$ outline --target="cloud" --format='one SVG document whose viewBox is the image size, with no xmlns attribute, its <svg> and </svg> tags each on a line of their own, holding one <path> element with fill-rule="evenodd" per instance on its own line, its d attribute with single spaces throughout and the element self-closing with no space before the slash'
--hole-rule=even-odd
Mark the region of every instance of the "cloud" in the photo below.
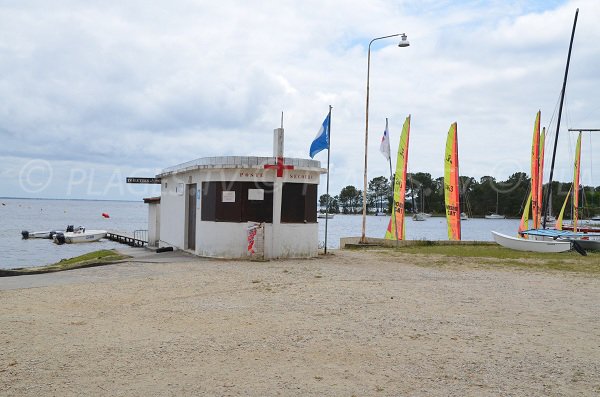
<svg viewBox="0 0 600 397">
<path fill-rule="evenodd" d="M 222 155 L 270 155 L 273 128 L 278 127 L 283 110 L 286 133 L 286 152 L 288 156 L 307 157 L 307 150 L 328 109 L 332 104 L 332 192 L 348 184 L 362 185 L 364 151 L 367 45 L 373 37 L 406 32 L 412 46 L 398 49 L 394 38 L 374 42 L 371 55 L 369 178 L 389 173 L 387 165 L 377 151 L 386 116 L 390 119 L 392 144 L 396 143 L 405 115 L 412 114 L 410 169 L 441 175 L 444 140 L 451 122 L 458 121 L 461 173 L 478 177 L 491 174 L 503 180 L 514 166 L 527 171 L 532 126 L 536 110 L 542 109 L 542 124 L 550 125 L 560 91 L 573 14 L 581 7 L 567 92 L 567 108 L 563 119 L 581 128 L 599 127 L 600 84 L 597 74 L 600 6 L 593 0 L 538 2 L 506 1 L 474 2 L 437 1 L 412 2 L 376 1 L 237 2 L 173 1 L 167 5 L 142 1 L 81 2 L 64 0 L 54 2 L 51 10 L 42 1 L 14 2 L 0 9 L 0 135 L 0 174 L 4 183 L 0 195 L 22 195 L 16 173 L 4 171 L 34 159 L 45 160 L 60 170 L 72 164 L 88 164 L 110 181 L 110 169 L 159 169 L 199 157 Z M 571 170 L 567 125 L 563 125 L 556 169 Z M 123 198 L 120 192 L 108 190 L 106 198 Z M 53 194 L 66 191 L 57 184 Z M 600 185 L 597 172 L 593 184 Z M 125 197 L 138 197 L 125 191 Z"/>
</svg>

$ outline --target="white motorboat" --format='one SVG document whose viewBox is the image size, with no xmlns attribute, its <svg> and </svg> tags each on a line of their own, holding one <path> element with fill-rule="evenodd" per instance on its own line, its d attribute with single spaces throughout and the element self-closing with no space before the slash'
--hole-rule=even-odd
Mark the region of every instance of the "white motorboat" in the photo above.
<svg viewBox="0 0 600 397">
<path fill-rule="evenodd" d="M 496 213 L 493 213 L 485 215 L 485 219 L 494 219 L 492 220 L 504 219 L 506 218 L 505 215 L 501 215 Z"/>
<path fill-rule="evenodd" d="M 468 220 L 469 218 L 467 214 L 463 212 L 461 212 L 460 217 L 461 220 Z"/>
<path fill-rule="evenodd" d="M 99 240 L 105 237 L 108 231 L 104 230 L 87 230 L 82 227 L 78 227 L 75 231 L 71 232 L 58 233 L 54 235 L 53 240 L 55 243 L 60 245 L 66 243 L 75 243 L 94 242 Z"/>
<path fill-rule="evenodd" d="M 48 239 L 52 239 L 53 235 L 57 233 L 57 231 L 44 231 L 32 232 L 23 230 L 21 233 L 23 239 L 31 239 L 35 238 Z"/>
<path fill-rule="evenodd" d="M 73 225 L 68 225 L 65 230 L 60 230 L 42 231 L 34 232 L 23 230 L 21 233 L 23 239 L 40 238 L 45 239 L 52 239 L 58 233 L 71 232 L 75 231 Z"/>
<path fill-rule="evenodd" d="M 568 251 L 571 249 L 572 243 L 569 241 L 545 240 L 525 239 L 506 235 L 493 231 L 491 232 L 496 243 L 506 248 L 515 250 L 546 253 L 558 253 Z"/>
<path fill-rule="evenodd" d="M 597 215 L 593 217 L 589 220 L 593 221 L 598 222 L 600 221 L 600 215 Z"/>
</svg>

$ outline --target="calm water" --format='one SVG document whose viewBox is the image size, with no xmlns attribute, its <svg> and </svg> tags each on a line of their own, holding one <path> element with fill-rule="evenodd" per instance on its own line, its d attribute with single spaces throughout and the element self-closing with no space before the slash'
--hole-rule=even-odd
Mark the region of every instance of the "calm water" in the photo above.
<svg viewBox="0 0 600 397">
<path fill-rule="evenodd" d="M 21 230 L 39 231 L 48 230 L 63 230 L 67 225 L 84 226 L 88 229 L 100 229 L 129 232 L 139 229 L 147 229 L 147 205 L 142 202 L 54 200 L 0 199 L 0 264 L 0 268 L 7 268 L 37 266 L 56 262 L 64 258 L 69 258 L 96 250 L 116 248 L 119 244 L 106 240 L 93 243 L 56 245 L 49 240 L 41 239 L 22 240 Z M 497 220 L 471 219 L 462 223 L 462 240 L 492 240 L 491 230 L 514 235 L 518 227 L 519 220 Z M 339 248 L 339 237 L 361 236 L 362 217 L 358 215 L 336 215 L 328 224 L 328 248 Z M 445 218 L 429 218 L 422 222 L 414 222 L 411 217 L 407 219 L 406 231 L 407 239 L 446 240 L 447 235 Z M 367 237 L 383 237 L 389 221 L 389 217 L 368 216 L 367 221 Z M 323 246 L 324 238 L 325 219 L 319 219 L 319 240 Z M 108 213 L 110 218 L 106 219 L 102 217 L 101 213 Z"/>
<path fill-rule="evenodd" d="M 519 224 L 519 219 L 489 220 L 483 219 L 470 219 L 461 223 L 462 229 L 462 240 L 493 241 L 491 230 L 511 235 L 515 235 Z M 447 226 L 446 219 L 442 217 L 432 217 L 424 221 L 414 221 L 408 216 L 406 227 L 406 240 L 447 240 Z M 340 237 L 360 236 L 362 228 L 362 215 L 342 215 L 336 214 L 333 219 L 328 219 L 328 248 L 338 248 Z M 389 222 L 390 217 L 380 216 L 368 216 L 366 223 L 366 235 L 370 237 L 383 238 Z M 325 219 L 319 219 L 319 242 L 324 246 L 324 239 Z"/>
<path fill-rule="evenodd" d="M 52 230 L 64 230 L 67 225 L 83 226 L 89 229 L 97 229 L 132 232 L 138 229 L 147 229 L 147 205 L 142 202 L 54 200 L 0 199 L 0 268 L 29 267 L 53 263 L 65 258 L 69 258 L 100 249 L 111 249 L 121 245 L 105 239 L 95 243 L 55 245 L 51 240 L 43 239 L 35 239 L 23 240 L 21 236 L 21 230 L 37 231 Z M 102 217 L 101 213 L 108 213 L 110 218 L 106 219 Z"/>
</svg>

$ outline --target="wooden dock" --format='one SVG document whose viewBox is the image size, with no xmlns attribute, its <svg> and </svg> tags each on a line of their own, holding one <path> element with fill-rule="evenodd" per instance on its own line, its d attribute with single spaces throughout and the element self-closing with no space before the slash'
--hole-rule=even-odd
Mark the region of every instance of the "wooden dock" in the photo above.
<svg viewBox="0 0 600 397">
<path fill-rule="evenodd" d="M 147 230 L 134 230 L 133 234 L 124 232 L 117 232 L 111 231 L 107 232 L 106 238 L 110 240 L 115 241 L 122 244 L 126 244 L 133 247 L 143 247 L 148 245 L 147 234 Z"/>
</svg>

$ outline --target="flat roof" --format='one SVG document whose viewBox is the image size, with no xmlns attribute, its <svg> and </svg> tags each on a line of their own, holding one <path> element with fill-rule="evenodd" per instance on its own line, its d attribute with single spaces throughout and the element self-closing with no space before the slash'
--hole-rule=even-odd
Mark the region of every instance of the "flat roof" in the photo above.
<svg viewBox="0 0 600 397">
<path fill-rule="evenodd" d="M 277 157 L 236 156 L 221 156 L 219 157 L 207 157 L 194 160 L 163 169 L 156 177 L 161 177 L 184 172 L 187 172 L 199 169 L 240 168 L 263 168 L 264 165 L 276 165 Z M 320 161 L 316 160 L 284 157 L 284 165 L 292 165 L 297 169 L 311 171 L 326 172 L 326 169 L 322 168 Z"/>
<path fill-rule="evenodd" d="M 144 203 L 160 203 L 161 199 L 161 197 L 159 196 L 155 197 L 153 197 L 143 198 Z"/>
</svg>

